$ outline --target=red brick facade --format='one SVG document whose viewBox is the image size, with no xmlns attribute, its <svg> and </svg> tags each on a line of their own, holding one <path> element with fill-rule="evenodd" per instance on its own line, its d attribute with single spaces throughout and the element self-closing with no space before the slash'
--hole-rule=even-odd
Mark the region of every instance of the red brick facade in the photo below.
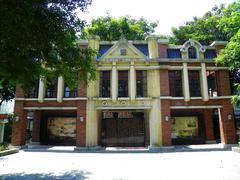
<svg viewBox="0 0 240 180">
<path fill-rule="evenodd" d="M 230 102 L 230 97 L 231 93 L 230 88 L 229 72 L 223 68 L 216 69 L 217 85 L 218 97 L 211 97 L 209 100 L 205 101 L 200 97 L 194 98 L 190 98 L 190 101 L 185 101 L 183 97 L 171 97 L 169 83 L 169 70 L 173 67 L 181 71 L 183 67 L 183 60 L 172 61 L 167 57 L 168 45 L 166 44 L 158 44 L 159 64 L 160 80 L 160 97 L 152 97 L 160 99 L 160 109 L 161 119 L 162 141 L 163 146 L 169 146 L 173 145 L 172 136 L 172 129 L 171 118 L 178 115 L 185 116 L 194 115 L 199 116 L 201 136 L 203 143 L 216 141 L 215 136 L 213 118 L 213 111 L 218 112 L 219 118 L 219 128 L 221 139 L 221 143 L 228 144 L 236 143 L 236 135 L 233 114 L 233 108 Z M 32 142 L 41 143 L 41 132 L 43 128 L 42 123 L 44 119 L 43 115 L 48 113 L 56 115 L 57 117 L 61 117 L 62 113 L 72 113 L 76 119 L 76 146 L 83 147 L 87 145 L 86 138 L 87 108 L 87 102 L 91 97 L 87 97 L 87 86 L 79 83 L 78 90 L 78 97 L 69 99 L 64 98 L 62 103 L 57 102 L 57 98 L 46 99 L 41 104 L 36 98 L 32 99 L 24 98 L 24 93 L 20 86 L 16 86 L 16 94 L 15 113 L 19 118 L 19 120 L 14 120 L 13 127 L 12 144 L 17 146 L 24 145 L 26 141 L 26 130 L 28 121 L 27 117 L 28 111 L 33 111 L 34 115 L 32 134 Z M 187 66 L 196 69 L 200 72 L 201 62 L 184 61 L 187 62 Z M 208 61 L 206 65 L 207 68 L 211 67 L 212 69 L 216 68 L 215 64 Z M 157 68 L 155 61 L 154 64 L 145 69 Z M 149 137 L 150 130 L 148 126 L 148 134 L 144 137 Z M 84 44 L 80 48 L 85 48 L 88 46 Z M 100 142 L 100 135 L 98 135 L 98 139 Z M 146 113 L 144 118 L 148 118 Z M 148 138 L 145 142 L 149 142 Z M 147 112 L 146 108 L 144 111 Z"/>
</svg>

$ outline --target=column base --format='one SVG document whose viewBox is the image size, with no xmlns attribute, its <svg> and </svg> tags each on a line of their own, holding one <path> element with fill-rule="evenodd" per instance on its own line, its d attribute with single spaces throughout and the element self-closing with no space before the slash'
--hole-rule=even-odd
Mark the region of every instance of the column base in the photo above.
<svg viewBox="0 0 240 180">
<path fill-rule="evenodd" d="M 173 150 L 174 148 L 174 146 L 148 146 L 149 152 L 168 152 L 169 150 Z"/>
<path fill-rule="evenodd" d="M 75 146 L 74 151 L 86 152 L 87 151 L 93 152 L 102 150 L 102 147 L 98 146 L 93 146 L 89 147 L 76 147 Z"/>
</svg>

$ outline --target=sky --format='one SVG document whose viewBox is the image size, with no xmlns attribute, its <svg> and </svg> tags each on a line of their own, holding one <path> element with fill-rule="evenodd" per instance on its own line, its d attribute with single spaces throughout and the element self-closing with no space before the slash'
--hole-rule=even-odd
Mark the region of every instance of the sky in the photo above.
<svg viewBox="0 0 240 180">
<path fill-rule="evenodd" d="M 201 17 L 205 13 L 210 10 L 215 6 L 213 5 L 228 4 L 235 1 L 233 0 L 144 0 L 146 1 L 140 0 L 92 0 L 92 5 L 88 7 L 87 12 L 83 13 L 82 12 L 78 12 L 79 19 L 84 19 L 90 22 L 92 18 L 95 18 L 99 16 L 106 16 L 106 13 L 109 12 L 111 16 L 118 17 L 126 15 L 129 15 L 133 17 L 138 19 L 141 17 L 143 17 L 149 21 L 158 21 L 158 26 L 154 34 L 160 35 L 171 35 L 171 27 L 177 27 L 183 24 L 187 21 L 191 21 L 194 16 Z"/>
</svg>

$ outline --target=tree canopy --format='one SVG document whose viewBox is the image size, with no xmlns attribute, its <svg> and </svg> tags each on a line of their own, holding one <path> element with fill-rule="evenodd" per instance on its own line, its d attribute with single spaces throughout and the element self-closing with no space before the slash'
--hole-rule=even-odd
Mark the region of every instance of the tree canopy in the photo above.
<svg viewBox="0 0 240 180">
<path fill-rule="evenodd" d="M 98 35 L 99 36 L 101 40 L 111 41 L 115 40 L 119 40 L 122 35 L 124 35 L 126 39 L 133 40 L 143 40 L 145 39 L 147 35 L 154 33 L 155 29 L 156 28 L 158 23 L 156 22 L 148 22 L 145 18 L 135 19 L 130 16 L 123 16 L 118 18 L 114 18 L 108 14 L 106 16 L 102 17 L 98 17 L 92 20 L 90 24 L 84 29 L 84 32 L 82 38 L 86 38 L 86 37 L 94 35 Z"/>
<path fill-rule="evenodd" d="M 20 84 L 25 90 L 29 90 L 33 86 L 40 75 L 45 75 L 49 81 L 55 76 L 62 75 L 70 86 L 76 85 L 76 73 L 80 72 L 81 74 L 80 79 L 86 82 L 95 78 L 95 67 L 92 62 L 92 58 L 95 53 L 92 49 L 87 49 L 81 50 L 76 42 L 77 38 L 78 38 L 76 34 L 80 32 L 86 23 L 78 19 L 76 15 L 76 10 L 79 9 L 83 11 L 91 4 L 91 0 L 18 0 L 0 0 L 0 22 L 1 26 L 0 31 L 0 92 L 6 92 L 5 89 L 10 89 L 17 84 Z M 8 98 L 5 93 L 0 96 L 1 99 Z"/>
<path fill-rule="evenodd" d="M 208 45 L 213 41 L 220 40 L 228 41 L 232 37 L 235 35 L 240 27 L 239 19 L 240 1 L 238 0 L 239 1 L 233 3 L 226 7 L 223 5 L 213 7 L 211 11 L 206 12 L 202 17 L 194 17 L 192 21 L 187 22 L 183 25 L 178 27 L 179 28 L 172 28 L 172 30 L 174 37 L 174 41 L 172 41 L 176 44 L 183 44 L 186 40 L 190 39 L 194 39 L 199 41 L 203 44 Z"/>
</svg>

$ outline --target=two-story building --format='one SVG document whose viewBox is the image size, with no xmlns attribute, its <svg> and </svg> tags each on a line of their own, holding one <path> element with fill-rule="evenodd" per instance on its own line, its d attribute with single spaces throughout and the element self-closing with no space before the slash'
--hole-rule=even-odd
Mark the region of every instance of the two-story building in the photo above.
<svg viewBox="0 0 240 180">
<path fill-rule="evenodd" d="M 236 142 L 236 137 L 232 106 L 230 102 L 230 91 L 229 72 L 227 67 L 216 66 L 213 59 L 226 42 L 217 41 L 208 46 L 204 46 L 195 40 L 190 40 L 179 46 L 172 46 L 168 44 L 168 40 L 160 39 L 156 36 L 149 36 L 146 40 L 136 41 L 130 41 L 123 38 L 116 42 L 101 41 L 96 37 L 80 42 L 80 48 L 90 47 L 100 52 L 96 59 L 97 79 L 87 86 L 80 84 L 76 90 L 70 90 L 62 77 L 56 78 L 56 83 L 47 86 L 42 76 L 33 90 L 27 97 L 18 86 L 16 92 L 15 113 L 17 117 L 14 122 L 12 144 L 17 146 L 26 144 L 26 130 L 32 133 L 32 143 L 39 144 L 52 144 L 75 145 L 79 147 L 114 146 L 166 146 L 182 144 L 193 144 L 216 143 L 230 144 Z"/>
</svg>

